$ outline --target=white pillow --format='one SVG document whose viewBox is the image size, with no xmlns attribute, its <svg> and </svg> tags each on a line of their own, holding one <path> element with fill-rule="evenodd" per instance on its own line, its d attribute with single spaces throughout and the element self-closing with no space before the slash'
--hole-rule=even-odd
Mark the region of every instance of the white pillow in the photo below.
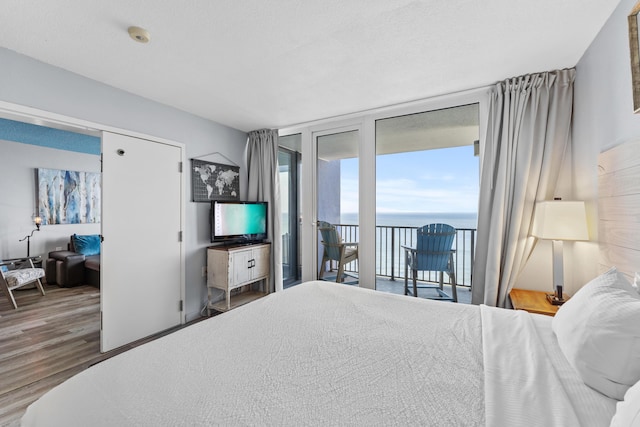
<svg viewBox="0 0 640 427">
<path fill-rule="evenodd" d="M 552 328 L 557 337 L 560 348 L 571 365 L 577 370 L 585 384 L 605 395 L 618 400 L 622 400 L 626 391 L 640 379 L 640 296 L 618 270 L 613 268 L 585 285 L 559 309 L 552 322 Z"/>
<path fill-rule="evenodd" d="M 610 427 L 640 427 L 640 380 L 626 392 L 624 397 L 624 401 L 618 402 L 617 405 L 616 412 L 611 422 Z"/>
</svg>

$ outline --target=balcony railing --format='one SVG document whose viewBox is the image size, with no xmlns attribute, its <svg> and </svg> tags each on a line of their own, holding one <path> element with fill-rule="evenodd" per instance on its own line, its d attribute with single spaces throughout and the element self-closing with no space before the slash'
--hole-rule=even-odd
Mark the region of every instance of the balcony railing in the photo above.
<svg viewBox="0 0 640 427">
<path fill-rule="evenodd" d="M 416 247 L 418 227 L 398 226 L 376 226 L 376 276 L 389 277 L 389 280 L 404 279 L 405 271 L 405 256 L 403 246 Z M 458 286 L 471 286 L 473 271 L 473 264 L 475 257 L 475 247 L 476 229 L 468 228 L 458 228 L 453 248 L 455 251 L 454 260 L 456 272 L 456 281 Z M 336 224 L 344 242 L 359 242 L 358 225 L 346 224 Z M 417 279 L 422 281 L 437 282 L 439 278 L 437 272 L 418 272 Z M 358 272 L 358 263 L 355 261 L 345 266 L 345 270 L 351 272 Z"/>
</svg>

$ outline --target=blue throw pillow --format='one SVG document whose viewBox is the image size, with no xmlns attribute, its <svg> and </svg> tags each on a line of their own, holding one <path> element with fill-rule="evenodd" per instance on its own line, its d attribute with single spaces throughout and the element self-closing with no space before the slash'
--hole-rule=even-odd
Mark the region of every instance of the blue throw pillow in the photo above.
<svg viewBox="0 0 640 427">
<path fill-rule="evenodd" d="M 95 255 L 100 255 L 100 235 L 80 235 L 74 234 L 72 238 L 74 246 L 76 252 L 83 254 L 86 256 Z"/>
</svg>

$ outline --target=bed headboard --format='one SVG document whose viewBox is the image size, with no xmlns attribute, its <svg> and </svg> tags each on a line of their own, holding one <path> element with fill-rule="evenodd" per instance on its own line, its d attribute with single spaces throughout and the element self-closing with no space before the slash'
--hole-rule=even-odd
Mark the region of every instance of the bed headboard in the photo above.
<svg viewBox="0 0 640 427">
<path fill-rule="evenodd" d="M 598 209 L 599 263 L 599 270 L 602 272 L 614 265 L 633 283 L 634 272 L 640 272 L 640 140 L 622 144 L 602 152 L 598 158 Z"/>
</svg>

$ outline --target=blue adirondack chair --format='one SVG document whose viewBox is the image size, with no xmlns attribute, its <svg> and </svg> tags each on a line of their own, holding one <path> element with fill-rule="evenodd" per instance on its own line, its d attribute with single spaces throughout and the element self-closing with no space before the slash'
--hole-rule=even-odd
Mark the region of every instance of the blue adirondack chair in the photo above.
<svg viewBox="0 0 640 427">
<path fill-rule="evenodd" d="M 410 270 L 413 284 L 413 296 L 418 297 L 417 288 L 431 288 L 437 291 L 438 297 L 426 297 L 431 299 L 446 300 L 457 302 L 457 295 L 454 260 L 453 256 L 455 252 L 452 248 L 456 233 L 456 228 L 446 224 L 429 224 L 417 229 L 417 248 L 403 246 L 405 253 L 405 295 L 409 295 L 408 280 L 408 270 Z M 417 284 L 417 271 L 431 271 L 440 273 L 439 284 Z M 452 297 L 443 291 L 443 276 L 446 272 L 450 280 L 452 291 Z"/>
<path fill-rule="evenodd" d="M 336 277 L 336 282 L 344 282 L 343 274 L 345 265 L 358 259 L 358 243 L 349 243 L 343 242 L 335 226 L 325 221 L 318 221 L 318 230 L 321 232 L 323 248 L 324 246 L 322 261 L 319 273 L 319 279 L 323 279 L 326 263 L 328 261 L 336 261 L 338 264 L 338 273 Z"/>
</svg>

